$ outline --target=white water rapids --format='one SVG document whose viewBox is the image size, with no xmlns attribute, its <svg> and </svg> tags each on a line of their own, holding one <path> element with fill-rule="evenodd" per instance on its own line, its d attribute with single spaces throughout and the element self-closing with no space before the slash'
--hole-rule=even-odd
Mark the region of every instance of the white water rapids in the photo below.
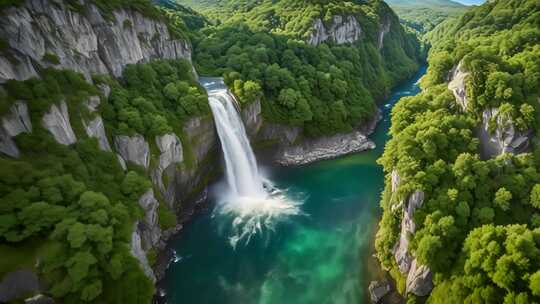
<svg viewBox="0 0 540 304">
<path fill-rule="evenodd" d="M 296 201 L 287 197 L 286 192 L 278 189 L 260 174 L 254 154 L 249 142 L 243 123 L 236 107 L 236 101 L 231 93 L 225 88 L 212 88 L 216 83 L 203 83 L 208 92 L 209 103 L 214 119 L 224 156 L 227 186 L 225 193 L 220 193 L 218 204 L 216 211 L 219 215 L 224 215 L 232 218 L 232 231 L 229 238 L 230 244 L 234 247 L 241 241 L 247 244 L 255 234 L 274 230 L 276 223 L 290 216 L 300 214 L 300 208 L 301 200 Z"/>
</svg>

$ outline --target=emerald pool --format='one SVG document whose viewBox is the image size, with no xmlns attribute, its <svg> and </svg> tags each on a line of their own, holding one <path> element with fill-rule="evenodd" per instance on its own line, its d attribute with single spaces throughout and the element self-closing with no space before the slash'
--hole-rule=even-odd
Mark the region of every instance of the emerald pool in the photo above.
<svg viewBox="0 0 540 304">
<path fill-rule="evenodd" d="M 381 106 L 383 117 L 374 133 L 370 136 L 377 146 L 374 150 L 304 166 L 291 168 L 275 167 L 263 168 L 269 178 L 279 189 L 287 189 L 288 194 L 304 201 L 301 206 L 302 214 L 289 217 L 275 225 L 273 231 L 266 230 L 252 237 L 248 244 L 240 243 L 234 249 L 229 242 L 231 220 L 210 211 L 197 217 L 185 227 L 179 236 L 172 241 L 171 246 L 175 252 L 175 258 L 168 268 L 164 282 L 167 303 L 172 304 L 326 304 L 364 303 L 367 284 L 365 259 L 379 215 L 379 197 L 384 185 L 383 169 L 375 162 L 383 151 L 390 123 L 391 108 L 401 97 L 415 95 L 420 91 L 417 82 L 427 69 L 423 66 L 414 77 L 393 90 L 392 94 Z M 219 196 L 219 186 L 212 193 Z"/>
</svg>

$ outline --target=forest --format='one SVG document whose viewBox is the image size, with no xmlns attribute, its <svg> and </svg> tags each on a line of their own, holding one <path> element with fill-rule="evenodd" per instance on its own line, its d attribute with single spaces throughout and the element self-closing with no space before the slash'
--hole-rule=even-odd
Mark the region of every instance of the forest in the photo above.
<svg viewBox="0 0 540 304">
<path fill-rule="evenodd" d="M 535 1 L 514 0 L 493 2 L 471 9 L 459 18 L 444 22 L 429 34 L 434 43 L 428 57 L 429 67 L 428 73 L 422 80 L 423 93 L 401 100 L 392 112 L 391 139 L 379 161 L 389 175 L 395 169 L 401 180 L 395 195 L 391 190 L 391 181 L 387 180 L 381 203 L 384 211 L 376 242 L 379 258 L 386 267 L 396 270 L 392 249 L 399 236 L 400 215 L 393 211 L 393 206 L 417 189 L 425 193 L 424 205 L 413 215 L 416 231 L 410 241 L 410 247 L 419 262 L 430 267 L 434 274 L 434 287 L 428 303 L 501 303 L 531 303 L 539 301 L 540 229 L 540 214 L 538 200 L 540 185 L 540 151 L 535 145 L 525 153 L 506 153 L 490 158 L 480 153 L 480 146 L 484 145 L 483 139 L 476 136 L 486 109 L 498 108 L 498 115 L 489 121 L 489 132 L 512 125 L 517 131 L 529 131 L 537 137 L 539 114 L 538 98 L 540 91 L 539 4 Z M 470 73 L 466 80 L 466 109 L 456 103 L 455 98 L 447 88 L 450 70 L 460 64 Z M 398 271 L 392 272 L 401 285 L 404 279 Z M 409 302 L 414 303 L 417 299 L 409 294 Z"/>
</svg>

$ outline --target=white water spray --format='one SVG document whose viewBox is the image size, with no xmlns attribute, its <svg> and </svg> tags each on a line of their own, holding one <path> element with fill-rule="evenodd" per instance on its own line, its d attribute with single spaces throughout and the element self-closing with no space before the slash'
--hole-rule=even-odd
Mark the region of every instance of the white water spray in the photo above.
<svg viewBox="0 0 540 304">
<path fill-rule="evenodd" d="M 277 222 L 290 216 L 300 214 L 299 206 L 302 200 L 293 200 L 287 197 L 286 193 L 273 186 L 271 182 L 261 176 L 242 121 L 237 109 L 237 103 L 233 96 L 224 85 L 221 79 L 212 78 L 200 80 L 209 93 L 209 104 L 213 114 L 225 161 L 228 190 L 220 196 L 219 206 L 216 210 L 219 214 L 232 217 L 232 234 L 230 238 L 230 243 L 234 247 L 241 241 L 249 242 L 253 235 L 266 231 L 273 231 Z"/>
</svg>

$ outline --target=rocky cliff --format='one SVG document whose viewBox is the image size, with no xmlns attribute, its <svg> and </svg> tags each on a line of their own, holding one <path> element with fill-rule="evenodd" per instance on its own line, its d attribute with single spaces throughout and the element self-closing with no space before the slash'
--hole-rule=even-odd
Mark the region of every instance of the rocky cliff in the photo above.
<svg viewBox="0 0 540 304">
<path fill-rule="evenodd" d="M 69 69 L 82 73 L 89 79 L 91 74 L 109 74 L 119 77 L 124 67 L 128 64 L 148 61 L 154 59 L 173 59 L 184 58 L 191 59 L 191 48 L 188 41 L 172 38 L 165 23 L 145 16 L 133 10 L 120 9 L 113 11 L 111 16 L 106 15 L 89 1 L 82 1 L 82 9 L 73 10 L 65 1 L 49 0 L 28 0 L 20 7 L 11 7 L 2 11 L 0 21 L 0 36 L 6 45 L 0 53 L 0 83 L 10 79 L 24 80 L 38 75 L 39 70 L 44 67 L 52 67 L 60 69 Z"/>
<path fill-rule="evenodd" d="M 315 19 L 313 26 L 313 31 L 308 39 L 308 43 L 315 46 L 327 41 L 330 41 L 339 44 L 352 43 L 362 38 L 362 30 L 360 25 L 355 17 L 350 15 L 335 15 L 329 25 L 325 25 L 323 21 L 319 18 Z"/>
</svg>

